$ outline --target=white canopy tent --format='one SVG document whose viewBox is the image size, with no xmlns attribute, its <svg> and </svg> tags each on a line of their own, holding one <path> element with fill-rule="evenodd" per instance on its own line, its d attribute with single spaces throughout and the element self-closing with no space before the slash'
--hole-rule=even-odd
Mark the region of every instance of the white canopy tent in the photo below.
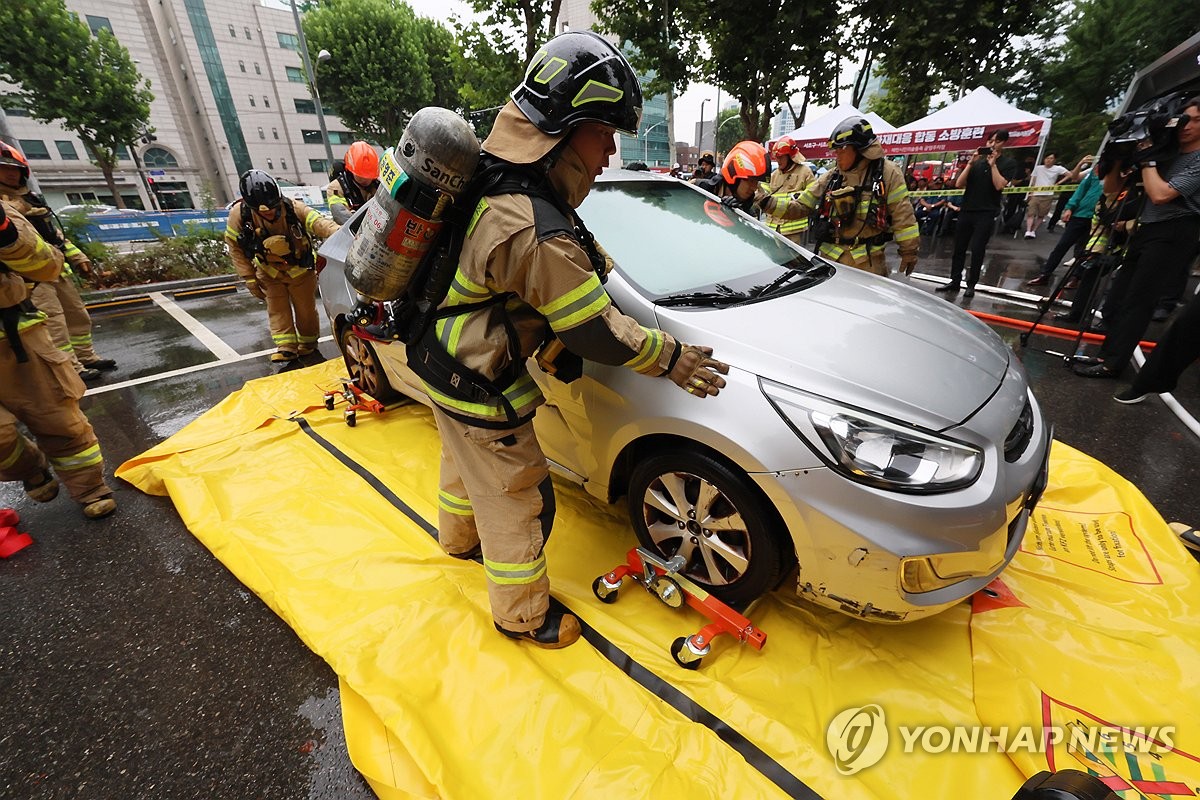
<svg viewBox="0 0 1200 800">
<path fill-rule="evenodd" d="M 828 137 L 839 123 L 850 116 L 861 116 L 870 121 L 875 132 L 878 133 L 894 131 L 895 127 L 890 124 L 873 112 L 864 113 L 851 104 L 841 104 L 825 114 L 786 134 L 796 141 L 798 146 L 807 158 L 828 158 L 833 156 L 828 147 Z"/>
<path fill-rule="evenodd" d="M 1007 103 L 985 88 L 979 87 L 952 104 L 923 118 L 881 135 L 880 139 L 889 155 L 908 154 L 974 149 L 984 145 L 992 133 L 998 130 L 1007 130 L 1010 136 L 1005 148 L 1043 146 L 1052 125 L 1049 119 L 1022 110 Z"/>
</svg>

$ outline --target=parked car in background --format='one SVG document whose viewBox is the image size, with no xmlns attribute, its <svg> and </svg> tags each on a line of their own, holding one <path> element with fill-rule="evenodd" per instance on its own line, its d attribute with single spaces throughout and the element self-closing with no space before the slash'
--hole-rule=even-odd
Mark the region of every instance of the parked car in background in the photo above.
<svg viewBox="0 0 1200 800">
<path fill-rule="evenodd" d="M 649 379 L 622 368 L 586 363 L 583 378 L 564 385 L 530 362 L 529 371 L 548 401 L 535 416 L 535 427 L 553 470 L 607 503 L 625 497 L 638 541 L 665 557 L 684 556 L 683 574 L 729 602 L 745 603 L 776 587 L 798 563 L 796 591 L 814 603 L 874 622 L 906 622 L 934 614 L 980 590 L 1003 570 L 1015 554 L 1045 482 L 1051 434 L 1019 361 L 992 330 L 959 308 L 902 283 L 830 263 L 784 239 L 688 183 L 645 172 L 605 171 L 579 212 L 617 263 L 605 286 L 617 307 L 646 326 L 662 328 L 680 341 L 711 346 L 731 368 L 721 396 L 700 402 L 666 380 Z M 350 372 L 367 391 L 385 399 L 399 392 L 428 404 L 421 383 L 407 366 L 403 344 L 374 338 L 347 318 L 357 299 L 343 271 L 360 213 L 322 246 L 321 296 Z"/>
</svg>

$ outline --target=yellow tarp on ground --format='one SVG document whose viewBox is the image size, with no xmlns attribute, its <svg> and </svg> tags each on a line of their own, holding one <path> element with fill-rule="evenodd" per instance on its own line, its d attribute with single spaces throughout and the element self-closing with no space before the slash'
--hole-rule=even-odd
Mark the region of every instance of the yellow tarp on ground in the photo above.
<svg viewBox="0 0 1200 800">
<path fill-rule="evenodd" d="M 557 483 L 558 519 L 547 549 L 554 596 L 585 621 L 589 643 L 550 653 L 505 640 L 492 630 L 482 567 L 445 557 L 433 538 L 439 442 L 428 410 L 414 405 L 360 417 L 355 429 L 321 406 L 321 392 L 336 385 L 340 361 L 252 382 L 170 439 L 120 467 L 117 474 L 147 492 L 170 495 L 189 529 L 332 666 L 341 679 L 344 721 L 352 760 L 382 797 L 455 798 L 731 797 L 916 798 L 1008 798 L 1032 772 L 1088 765 L 1127 798 L 1193 796 L 1200 783 L 1196 723 L 1200 718 L 1200 571 L 1138 491 L 1102 465 L 1059 443 L 1053 448 L 1049 486 L 1016 560 L 989 592 L 929 620 L 893 628 L 865 623 L 810 606 L 783 590 L 756 604 L 750 616 L 771 637 L 761 653 L 720 638 L 697 673 L 678 668 L 667 650 L 671 640 L 696 631 L 703 620 L 689 609 L 673 611 L 628 582 L 615 605 L 603 605 L 591 595 L 591 580 L 621 562 L 634 539 L 626 517 L 567 484 Z M 876 726 L 831 752 L 826 733 L 835 717 L 862 706 Z M 1069 732 L 1059 743 L 1053 725 Z"/>
</svg>

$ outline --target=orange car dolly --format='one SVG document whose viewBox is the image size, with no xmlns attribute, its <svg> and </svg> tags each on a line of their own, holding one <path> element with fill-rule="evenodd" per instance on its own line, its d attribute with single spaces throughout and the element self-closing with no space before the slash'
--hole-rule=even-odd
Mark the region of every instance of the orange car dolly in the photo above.
<svg viewBox="0 0 1200 800">
<path fill-rule="evenodd" d="M 628 552 L 626 563 L 595 579 L 592 589 L 597 598 L 606 604 L 616 602 L 622 578 L 629 577 L 671 608 L 680 608 L 685 602 L 711 621 L 693 636 L 676 638 L 669 649 L 675 661 L 686 669 L 697 669 L 702 659 L 710 652 L 712 640 L 718 635 L 726 634 L 761 651 L 768 634 L 753 625 L 750 620 L 679 573 L 686 566 L 683 556 L 677 555 L 666 561 L 643 548 L 633 548 Z"/>
<path fill-rule="evenodd" d="M 356 425 L 358 411 L 365 411 L 380 414 L 385 411 L 385 405 L 361 389 L 352 379 L 345 378 L 341 379 L 342 388 L 338 391 L 328 391 L 324 393 L 324 405 L 327 410 L 333 410 L 337 397 L 342 396 L 348 404 L 343 413 L 346 424 L 351 428 Z"/>
</svg>

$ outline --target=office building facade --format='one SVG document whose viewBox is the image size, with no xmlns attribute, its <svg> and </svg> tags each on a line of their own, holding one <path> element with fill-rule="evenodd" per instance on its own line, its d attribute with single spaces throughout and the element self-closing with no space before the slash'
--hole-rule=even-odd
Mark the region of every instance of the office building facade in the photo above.
<svg viewBox="0 0 1200 800">
<path fill-rule="evenodd" d="M 301 57 L 292 12 L 242 0 L 67 0 L 67 4 L 94 32 L 107 27 L 128 51 L 153 92 L 149 122 L 154 135 L 130 143 L 143 165 L 145 176 L 140 177 L 128 147 L 118 154 L 117 189 L 128 206 L 163 209 L 200 207 L 208 196 L 218 207 L 236 199 L 238 176 L 252 166 L 297 184 L 321 186 L 328 182 L 329 163 Z M 53 207 L 82 202 L 112 203 L 113 198 L 100 170 L 91 163 L 81 140 L 60 125 L 40 123 L 30 118 L 13 96 L 13 87 L 0 83 L 0 135 L 18 144 L 29 160 L 40 188 Z M 334 114 L 325 115 L 335 159 L 344 153 L 354 137 Z"/>
</svg>

